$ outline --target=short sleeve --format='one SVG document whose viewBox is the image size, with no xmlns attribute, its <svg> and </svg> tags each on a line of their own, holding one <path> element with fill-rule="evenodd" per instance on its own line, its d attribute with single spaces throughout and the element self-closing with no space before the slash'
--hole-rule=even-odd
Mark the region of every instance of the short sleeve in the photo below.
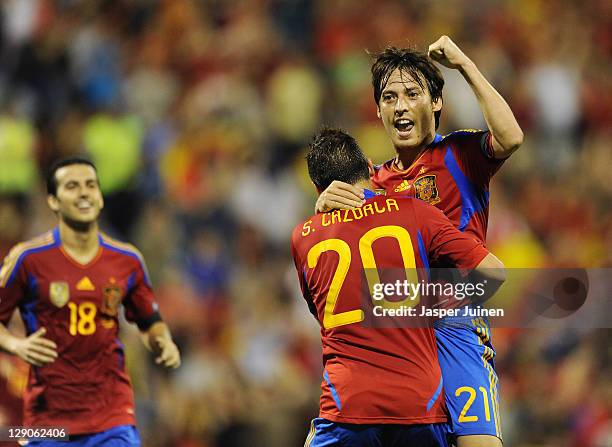
<svg viewBox="0 0 612 447">
<path fill-rule="evenodd" d="M 452 133 L 447 138 L 453 148 L 453 152 L 464 173 L 470 178 L 475 185 L 487 188 L 492 177 L 501 167 L 506 159 L 495 159 L 492 143 L 492 134 L 488 131 L 466 130 Z"/>
<path fill-rule="evenodd" d="M 0 323 L 7 325 L 15 309 L 26 295 L 27 289 L 27 275 L 23 263 L 24 258 L 21 253 L 17 246 L 7 256 L 4 260 L 0 269 Z"/>
<path fill-rule="evenodd" d="M 145 331 L 154 323 L 161 320 L 161 316 L 159 312 L 157 303 L 155 301 L 151 284 L 146 273 L 146 267 L 143 261 L 139 261 L 136 266 L 128 281 L 128 292 L 126 297 L 123 302 L 125 312 L 125 316 L 127 320 L 136 324 L 141 331 Z"/>
<path fill-rule="evenodd" d="M 415 201 L 415 212 L 424 238 L 429 259 L 435 264 L 441 267 L 455 268 L 465 271 L 472 271 L 489 253 L 483 245 L 471 236 L 458 230 L 440 210 L 424 202 Z"/>
</svg>

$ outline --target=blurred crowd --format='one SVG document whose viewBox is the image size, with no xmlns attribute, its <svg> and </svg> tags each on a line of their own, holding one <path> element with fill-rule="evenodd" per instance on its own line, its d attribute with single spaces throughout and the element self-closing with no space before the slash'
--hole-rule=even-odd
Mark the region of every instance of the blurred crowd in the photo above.
<svg viewBox="0 0 612 447">
<path fill-rule="evenodd" d="M 132 327 L 123 333 L 136 394 L 139 428 L 146 447 L 301 446 L 311 418 L 316 417 L 322 370 L 318 326 L 301 298 L 289 250 L 289 235 L 295 223 L 313 212 L 316 195 L 308 179 L 303 155 L 309 138 L 323 123 L 340 126 L 351 132 L 375 163 L 389 159 L 394 152 L 377 117 L 370 82 L 370 54 L 390 44 L 425 49 L 443 33 L 451 36 L 509 102 L 527 136 L 524 144 L 493 179 L 488 246 L 511 268 L 575 267 L 608 268 L 612 267 L 612 151 L 610 146 L 612 114 L 612 4 L 605 0 L 455 0 L 443 1 L 357 0 L 4 0 L 0 7 L 0 256 L 17 242 L 47 230 L 56 223 L 45 202 L 44 171 L 56 157 L 86 153 L 96 162 L 106 200 L 103 229 L 136 245 L 146 257 L 162 313 L 182 349 L 183 366 L 170 374 L 156 368 Z M 503 430 L 507 446 L 607 447 L 612 445 L 611 329 L 497 329 L 493 333 L 501 384 Z M 462 128 L 482 128 L 485 124 L 471 91 L 459 73 L 445 69 L 444 106 L 439 134 Z M 28 367 L 11 356 L 0 356 L 0 425 L 20 423 L 20 394 Z M 15 317 L 12 329 L 23 330 Z"/>
</svg>

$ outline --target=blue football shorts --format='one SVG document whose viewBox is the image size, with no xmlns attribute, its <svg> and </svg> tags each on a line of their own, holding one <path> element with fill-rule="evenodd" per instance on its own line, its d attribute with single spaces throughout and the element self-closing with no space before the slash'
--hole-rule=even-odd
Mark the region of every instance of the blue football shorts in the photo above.
<svg viewBox="0 0 612 447">
<path fill-rule="evenodd" d="M 431 447 L 447 447 L 448 425 L 444 423 L 407 425 L 381 424 L 349 424 L 333 422 L 323 418 L 316 418 L 311 423 L 311 428 L 303 447 L 403 447 L 408 446 Z"/>
<path fill-rule="evenodd" d="M 499 410 L 499 388 L 498 377 L 494 368 L 495 351 L 491 343 L 490 326 L 486 318 L 456 317 L 446 317 L 436 322 L 435 326 L 439 362 L 442 374 L 446 403 L 448 408 L 450 429 L 453 436 L 477 435 L 490 435 L 502 439 Z"/>
<path fill-rule="evenodd" d="M 68 441 L 34 440 L 28 442 L 27 447 L 140 447 L 141 443 L 137 428 L 131 425 L 122 425 L 97 433 L 70 436 Z"/>
</svg>

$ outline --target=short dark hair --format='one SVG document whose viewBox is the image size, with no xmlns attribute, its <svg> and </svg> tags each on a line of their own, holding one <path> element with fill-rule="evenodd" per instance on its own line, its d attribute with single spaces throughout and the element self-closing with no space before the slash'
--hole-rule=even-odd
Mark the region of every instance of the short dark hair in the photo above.
<svg viewBox="0 0 612 447">
<path fill-rule="evenodd" d="M 57 192 L 57 180 L 55 175 L 58 170 L 66 166 L 75 165 L 89 165 L 95 170 L 97 176 L 97 170 L 93 162 L 85 157 L 76 156 L 68 157 L 56 160 L 49 168 L 46 180 L 47 186 L 47 193 L 50 195 L 56 196 Z"/>
<path fill-rule="evenodd" d="M 440 71 L 429 57 L 425 54 L 414 49 L 406 48 L 387 47 L 385 50 L 375 56 L 375 60 L 371 68 L 373 90 L 375 103 L 378 106 L 382 92 L 386 86 L 391 75 L 396 69 L 409 74 L 420 87 L 429 91 L 432 101 L 436 101 L 442 97 L 442 92 L 444 84 L 444 80 Z M 438 129 L 441 111 L 434 112 L 435 120 L 435 128 Z"/>
<path fill-rule="evenodd" d="M 354 184 L 360 180 L 369 179 L 369 172 L 368 161 L 355 139 L 342 130 L 337 128 L 323 127 L 311 140 L 306 158 L 310 178 L 320 191 L 325 190 L 335 179 L 349 184 Z"/>
</svg>

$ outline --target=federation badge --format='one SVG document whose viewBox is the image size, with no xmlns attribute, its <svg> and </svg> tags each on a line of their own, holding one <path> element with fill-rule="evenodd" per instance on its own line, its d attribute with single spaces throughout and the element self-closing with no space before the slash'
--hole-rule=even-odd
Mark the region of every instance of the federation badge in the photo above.
<svg viewBox="0 0 612 447">
<path fill-rule="evenodd" d="M 428 203 L 434 205 L 441 201 L 437 187 L 435 175 L 426 175 L 415 180 L 414 183 L 415 197 Z"/>
<path fill-rule="evenodd" d="M 118 309 L 121 302 L 122 295 L 122 291 L 119 285 L 112 283 L 103 287 L 103 301 L 101 309 L 101 313 L 107 316 L 115 317 L 118 313 Z"/>
<path fill-rule="evenodd" d="M 49 298 L 53 305 L 59 308 L 63 307 L 69 301 L 70 295 L 69 286 L 67 282 L 61 281 L 55 281 L 50 283 L 49 290 Z"/>
</svg>

